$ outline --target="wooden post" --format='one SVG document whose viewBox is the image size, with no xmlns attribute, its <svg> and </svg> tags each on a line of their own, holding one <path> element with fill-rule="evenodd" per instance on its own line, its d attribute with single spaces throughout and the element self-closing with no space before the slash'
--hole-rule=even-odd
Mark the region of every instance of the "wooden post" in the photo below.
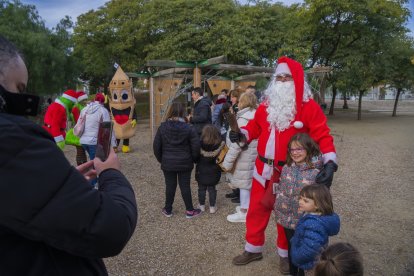
<svg viewBox="0 0 414 276">
<path fill-rule="evenodd" d="M 195 69 L 194 67 L 193 76 L 193 86 L 196 87 L 201 87 L 201 69 L 196 67 Z"/>
</svg>

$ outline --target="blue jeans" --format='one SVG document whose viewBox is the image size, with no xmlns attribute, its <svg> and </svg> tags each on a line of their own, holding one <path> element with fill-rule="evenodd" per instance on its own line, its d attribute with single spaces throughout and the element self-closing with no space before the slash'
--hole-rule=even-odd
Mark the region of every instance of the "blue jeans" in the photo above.
<svg viewBox="0 0 414 276">
<path fill-rule="evenodd" d="M 96 145 L 92 145 L 82 144 L 82 146 L 88 154 L 89 155 L 89 159 L 92 160 L 95 158 L 96 150 L 97 146 Z M 96 178 L 90 181 L 91 186 L 92 185 L 95 186 L 97 182 L 97 178 Z"/>
<path fill-rule="evenodd" d="M 96 145 L 92 145 L 82 144 L 82 146 L 88 154 L 91 161 L 92 160 L 95 158 L 96 150 L 97 146 Z"/>
</svg>

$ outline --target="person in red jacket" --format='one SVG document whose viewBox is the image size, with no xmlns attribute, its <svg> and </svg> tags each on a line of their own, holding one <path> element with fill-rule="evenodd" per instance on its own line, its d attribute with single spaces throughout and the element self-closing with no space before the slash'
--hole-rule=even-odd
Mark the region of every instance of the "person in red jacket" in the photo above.
<svg viewBox="0 0 414 276">
<path fill-rule="evenodd" d="M 73 106 L 77 101 L 77 92 L 73 90 L 66 90 L 62 95 L 62 96 L 55 100 L 55 102 L 50 105 L 47 110 L 44 119 L 44 124 L 43 128 L 51 134 L 59 148 L 63 149 L 65 145 L 66 128 L 67 126 L 68 114 L 71 110 Z"/>
<path fill-rule="evenodd" d="M 233 142 L 244 140 L 251 141 L 258 138 L 258 155 L 256 159 L 253 177 L 249 210 L 246 219 L 246 237 L 245 252 L 232 260 L 234 265 L 244 265 L 252 261 L 262 259 L 262 254 L 265 238 L 265 232 L 272 209 L 266 207 L 261 203 L 267 187 L 273 188 L 272 181 L 277 183 L 282 168 L 286 161 L 287 147 L 290 138 L 297 133 L 308 133 L 318 144 L 323 155 L 324 167 L 318 175 L 316 181 L 320 184 L 331 185 L 334 173 L 337 169 L 335 148 L 326 117 L 319 106 L 312 98 L 312 94 L 304 79 L 304 71 L 300 63 L 287 57 L 280 57 L 275 71 L 275 75 L 265 93 L 266 98 L 257 110 L 254 118 L 246 126 L 242 128 L 240 133 L 231 131 L 230 138 Z M 277 225 L 278 234 L 277 239 L 278 253 L 280 257 L 279 268 L 282 274 L 289 274 L 288 245 L 283 227 Z"/>
</svg>

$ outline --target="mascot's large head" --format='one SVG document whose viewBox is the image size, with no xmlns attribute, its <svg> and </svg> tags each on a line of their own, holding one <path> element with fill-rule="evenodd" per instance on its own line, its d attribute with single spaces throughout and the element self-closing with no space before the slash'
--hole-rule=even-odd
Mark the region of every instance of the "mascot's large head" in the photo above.
<svg viewBox="0 0 414 276">
<path fill-rule="evenodd" d="M 125 73 L 120 66 L 119 66 L 109 85 L 109 92 L 110 90 L 109 100 L 110 112 L 111 112 L 114 124 L 115 135 L 117 139 L 126 139 L 132 137 L 135 133 L 135 128 L 131 127 L 131 122 L 133 115 L 136 101 L 134 96 L 132 92 L 132 82 Z"/>
</svg>

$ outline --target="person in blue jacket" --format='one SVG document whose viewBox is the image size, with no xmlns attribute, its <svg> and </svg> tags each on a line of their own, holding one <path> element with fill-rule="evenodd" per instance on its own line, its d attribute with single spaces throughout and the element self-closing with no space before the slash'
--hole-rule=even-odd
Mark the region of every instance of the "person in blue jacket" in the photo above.
<svg viewBox="0 0 414 276">
<path fill-rule="evenodd" d="M 323 250 L 328 244 L 328 240 L 329 236 L 333 236 L 339 234 L 340 224 L 340 220 L 338 215 L 334 213 L 332 199 L 329 189 L 324 185 L 310 185 L 305 187 L 301 190 L 299 204 L 299 210 L 304 212 L 297 225 L 293 236 L 290 241 L 291 247 L 291 260 L 293 264 L 299 268 L 293 275 L 304 275 L 304 271 L 312 270 L 316 263 L 318 257 Z"/>
</svg>

